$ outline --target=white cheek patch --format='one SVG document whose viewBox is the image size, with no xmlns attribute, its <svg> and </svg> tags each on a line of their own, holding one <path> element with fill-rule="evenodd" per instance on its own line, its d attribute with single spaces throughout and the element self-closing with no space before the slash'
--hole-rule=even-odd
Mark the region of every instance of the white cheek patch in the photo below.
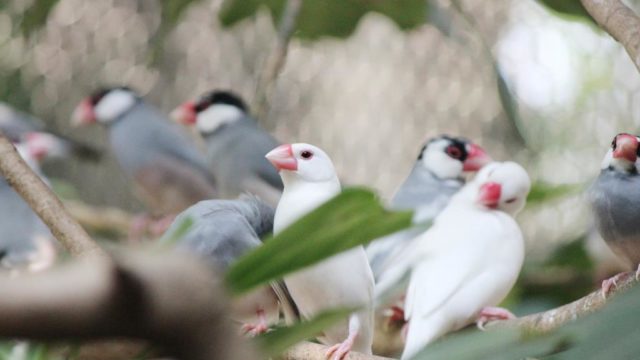
<svg viewBox="0 0 640 360">
<path fill-rule="evenodd" d="M 235 122 L 242 118 L 244 116 L 244 112 L 236 106 L 225 104 L 214 104 L 198 114 L 196 125 L 198 130 L 202 133 L 212 133 L 223 125 Z"/>
<path fill-rule="evenodd" d="M 425 152 L 421 160 L 424 166 L 438 177 L 442 179 L 451 179 L 460 177 L 462 175 L 463 165 L 461 161 L 452 158 L 442 151 L 425 151 Z"/>
<path fill-rule="evenodd" d="M 106 123 L 115 120 L 131 108 L 136 103 L 136 96 L 128 90 L 117 89 L 110 92 L 101 99 L 95 107 L 94 110 L 96 117 L 99 122 Z"/>
</svg>

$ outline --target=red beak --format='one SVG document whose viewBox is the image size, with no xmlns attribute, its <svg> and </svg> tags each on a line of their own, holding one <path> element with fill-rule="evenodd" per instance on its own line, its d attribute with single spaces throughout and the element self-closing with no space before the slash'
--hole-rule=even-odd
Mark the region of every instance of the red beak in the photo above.
<svg viewBox="0 0 640 360">
<path fill-rule="evenodd" d="M 494 209 L 498 206 L 501 194 L 501 186 L 499 183 L 491 182 L 487 182 L 480 187 L 478 197 L 478 202 L 486 207 Z"/>
<path fill-rule="evenodd" d="M 179 106 L 171 112 L 170 117 L 175 121 L 184 125 L 195 125 L 197 118 L 197 114 L 195 108 L 195 103 L 191 101 L 188 101 Z"/>
<path fill-rule="evenodd" d="M 492 161 L 491 157 L 489 156 L 483 148 L 478 145 L 474 144 L 468 144 L 468 155 L 466 159 L 463 163 L 463 171 L 468 172 L 474 172 L 480 170 L 484 166 Z"/>
<path fill-rule="evenodd" d="M 616 147 L 613 151 L 613 157 L 617 159 L 625 159 L 630 162 L 635 163 L 637 157 L 638 145 L 638 141 L 637 137 L 629 134 L 620 134 L 616 136 Z"/>
<path fill-rule="evenodd" d="M 290 144 L 285 144 L 277 147 L 268 153 L 265 156 L 272 164 L 278 171 L 283 170 L 296 171 L 298 167 L 297 161 L 293 154 L 292 147 Z"/>
<path fill-rule="evenodd" d="M 90 124 L 96 122 L 96 118 L 94 110 L 94 107 L 89 98 L 86 98 L 80 102 L 73 112 L 71 122 L 72 126 L 78 126 Z"/>
</svg>

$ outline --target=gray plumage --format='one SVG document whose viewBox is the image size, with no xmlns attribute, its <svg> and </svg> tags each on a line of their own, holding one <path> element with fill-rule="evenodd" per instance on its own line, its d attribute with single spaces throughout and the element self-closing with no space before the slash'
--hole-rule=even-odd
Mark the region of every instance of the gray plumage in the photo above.
<svg viewBox="0 0 640 360">
<path fill-rule="evenodd" d="M 451 179 L 441 179 L 418 161 L 415 165 L 407 178 L 398 190 L 391 201 L 390 207 L 395 210 L 414 210 L 413 224 L 427 224 L 435 218 L 446 206 L 452 196 L 462 188 L 464 182 L 463 178 Z M 367 248 L 367 253 L 374 276 L 378 279 L 394 258 L 409 242 L 421 233 L 425 231 L 424 227 L 417 226 L 404 231 L 398 232 L 372 242 Z"/>
<path fill-rule="evenodd" d="M 608 167 L 602 170 L 589 191 L 589 198 L 595 217 L 596 226 L 600 234 L 610 247 L 618 256 L 627 261 L 629 265 L 637 266 L 640 262 L 640 176 L 637 171 L 625 172 Z"/>
<path fill-rule="evenodd" d="M 137 101 L 130 109 L 108 124 L 112 150 L 125 173 L 135 181 L 140 196 L 150 210 L 161 213 L 177 213 L 198 201 L 215 197 L 215 181 L 207 165 L 206 159 L 197 149 L 179 126 L 169 121 L 164 115 L 141 99 Z"/>
<path fill-rule="evenodd" d="M 213 266 L 221 270 L 225 270 L 239 257 L 261 244 L 261 238 L 272 232 L 275 209 L 255 197 L 244 196 L 237 200 L 210 200 L 202 201 L 190 207 L 178 216 L 171 227 L 167 230 L 167 234 L 171 234 L 182 222 L 185 218 L 190 217 L 194 223 L 188 232 L 178 244 L 178 248 L 189 251 L 203 258 Z"/>
</svg>

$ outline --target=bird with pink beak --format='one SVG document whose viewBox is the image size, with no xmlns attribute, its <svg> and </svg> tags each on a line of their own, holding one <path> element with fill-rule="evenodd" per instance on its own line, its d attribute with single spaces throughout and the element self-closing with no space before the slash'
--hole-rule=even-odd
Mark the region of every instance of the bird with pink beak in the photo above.
<svg viewBox="0 0 640 360">
<path fill-rule="evenodd" d="M 326 356 L 334 360 L 343 359 L 352 350 L 367 354 L 372 354 L 373 330 L 373 318 L 372 301 L 374 281 L 363 246 L 357 246 L 285 277 L 284 281 L 302 316 L 308 319 L 326 310 L 352 307 L 361 309 L 333 327 L 324 331 L 318 339 L 323 343 L 330 346 Z M 340 193 L 341 187 L 331 159 L 323 150 L 310 144 L 299 143 L 281 145 L 268 153 L 266 157 L 280 173 L 284 186 L 284 190 L 276 210 L 274 221 L 274 234 L 279 233 L 298 219 Z"/>
<path fill-rule="evenodd" d="M 640 154 L 640 137 L 626 133 L 622 133 L 615 136 L 602 162 L 600 173 L 588 192 L 590 202 L 597 230 L 616 255 L 626 262 L 628 267 L 636 270 L 636 279 L 640 279 L 640 223 L 638 219 L 640 215 L 640 176 L 638 170 L 638 158 Z M 602 289 L 604 296 L 608 295 L 611 289 L 616 286 L 617 282 L 624 273 L 621 273 L 609 279 L 603 280 Z"/>
<path fill-rule="evenodd" d="M 508 293 L 518 277 L 524 258 L 524 240 L 520 229 L 513 217 L 524 207 L 531 184 L 527 172 L 519 165 L 513 162 L 494 162 L 483 167 L 475 178 L 454 195 L 443 211 L 438 214 L 429 230 L 412 241 L 412 245 L 400 254 L 405 261 L 390 269 L 388 280 L 393 275 L 397 280 L 409 273 L 410 277 L 404 306 L 406 345 L 401 359 L 408 359 L 414 356 L 423 348 L 443 335 L 477 321 L 479 328 L 489 320 L 513 318 L 508 310 L 496 307 Z M 383 294 L 395 285 L 393 281 L 377 283 L 376 294 Z"/>
</svg>

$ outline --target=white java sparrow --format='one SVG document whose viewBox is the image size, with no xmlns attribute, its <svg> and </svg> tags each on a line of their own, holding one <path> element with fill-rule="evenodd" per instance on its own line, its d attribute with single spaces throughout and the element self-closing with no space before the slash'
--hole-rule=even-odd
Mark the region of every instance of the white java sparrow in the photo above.
<svg viewBox="0 0 640 360">
<path fill-rule="evenodd" d="M 172 112 L 172 117 L 181 124 L 194 126 L 206 142 L 207 158 L 216 179 L 220 197 L 225 198 L 234 198 L 243 193 L 248 192 L 256 195 L 273 206 L 277 204 L 281 194 L 283 186 L 278 173 L 264 157 L 266 153 L 280 144 L 252 118 L 244 101 L 237 95 L 227 91 L 214 90 L 203 94 L 196 102 L 190 101 L 186 102 Z"/>
<path fill-rule="evenodd" d="M 180 214 L 168 230 L 169 235 L 176 228 L 181 226 L 184 219 L 191 218 L 193 224 L 177 244 L 177 248 L 191 253 L 200 257 L 209 263 L 212 268 L 218 272 L 227 270 L 238 258 L 262 244 L 261 239 L 273 231 L 274 208 L 253 196 L 243 196 L 236 200 L 208 200 L 202 201 L 192 206 Z M 263 286 L 236 299 L 232 303 L 233 318 L 244 323 L 243 330 L 251 335 L 255 335 L 267 331 L 268 325 L 276 323 L 279 318 L 279 308 L 277 292 L 282 291 L 286 298 L 286 289 L 281 283 L 275 283 L 270 286 Z"/>
<path fill-rule="evenodd" d="M 463 172 L 475 172 L 491 161 L 484 149 L 464 138 L 442 135 L 429 140 L 423 147 L 410 173 L 395 194 L 390 203 L 392 210 L 414 210 L 413 224 L 418 224 L 432 221 L 435 217 L 448 203 L 451 197 L 462 188 L 465 182 Z M 367 246 L 366 251 L 376 280 L 380 280 L 385 270 L 395 261 L 403 261 L 395 256 L 405 248 L 410 242 L 424 230 L 419 226 L 378 239 Z"/>
<path fill-rule="evenodd" d="M 373 340 L 373 315 L 372 306 L 374 281 L 363 247 L 359 246 L 289 275 L 283 279 L 301 315 L 307 319 L 325 310 L 344 307 L 357 307 L 361 309 L 333 327 L 324 331 L 319 339 L 322 343 L 332 346 L 326 354 L 334 359 L 343 359 L 351 349 L 366 354 L 370 354 Z M 332 162 L 326 153 L 313 145 L 299 143 L 282 145 L 269 152 L 266 157 L 280 172 L 285 187 L 276 211 L 274 222 L 274 233 L 278 233 L 306 214 L 340 193 L 341 187 Z"/>
<path fill-rule="evenodd" d="M 430 230 L 417 239 L 419 247 L 406 254 L 412 266 L 410 281 L 406 297 L 405 318 L 408 322 L 405 347 L 402 358 L 409 359 L 425 346 L 448 332 L 457 330 L 476 320 L 480 326 L 489 319 L 504 319 L 514 316 L 506 310 L 494 307 L 502 301 L 516 281 L 524 260 L 524 240 L 520 229 L 513 217 L 524 207 L 530 187 L 530 180 L 525 170 L 518 164 L 511 162 L 491 163 L 484 167 L 473 180 L 451 199 L 450 203 L 436 218 Z"/>
<path fill-rule="evenodd" d="M 640 277 L 640 222 L 638 218 L 640 214 L 640 176 L 638 172 L 638 157 L 640 153 L 640 137 L 623 133 L 615 136 L 601 166 L 601 172 L 589 191 L 589 199 L 594 215 L 596 226 L 600 234 L 610 248 L 630 266 L 637 268 L 636 277 Z M 602 286 L 605 296 L 616 282 L 618 275 L 604 281 Z"/>
<path fill-rule="evenodd" d="M 174 215 L 199 201 L 215 197 L 215 179 L 209 169 L 204 155 L 200 153 L 184 130 L 178 125 L 172 122 L 156 108 L 147 103 L 128 87 L 100 88 L 80 103 L 74 112 L 72 122 L 77 125 L 100 123 L 108 128 L 111 148 L 123 171 L 134 183 L 136 192 L 149 210 L 157 215 Z"/>
<path fill-rule="evenodd" d="M 56 242 L 49 230 L 32 209 L 12 187 L 0 175 L 0 269 L 15 272 L 24 270 L 32 272 L 43 270 L 53 265 L 57 256 Z M 40 171 L 39 160 L 46 156 L 46 149 L 39 143 L 34 145 L 26 141 L 15 144 L 17 150 L 25 161 L 46 183 L 46 179 Z"/>
</svg>

